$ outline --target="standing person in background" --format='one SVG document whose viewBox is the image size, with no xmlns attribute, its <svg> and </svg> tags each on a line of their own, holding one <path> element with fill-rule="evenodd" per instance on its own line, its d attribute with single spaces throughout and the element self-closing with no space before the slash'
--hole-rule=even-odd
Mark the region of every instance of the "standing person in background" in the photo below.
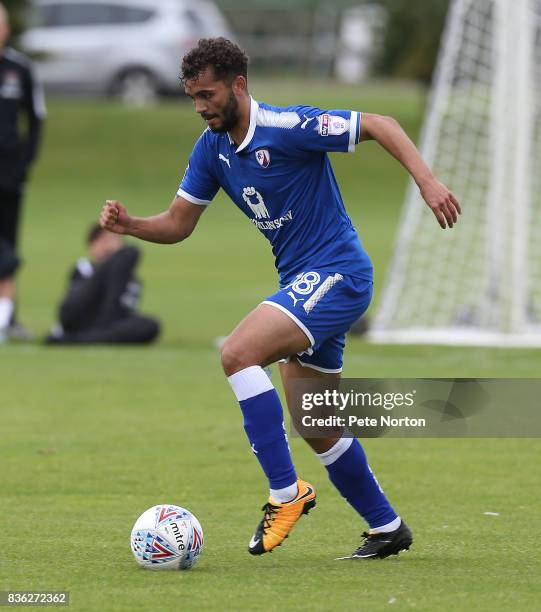
<svg viewBox="0 0 541 612">
<path fill-rule="evenodd" d="M 10 35 L 9 17 L 5 8 L 0 2 L 0 342 L 9 337 L 27 337 L 27 331 L 15 321 L 16 280 L 15 275 L 20 262 L 17 250 L 17 238 L 24 188 L 29 170 L 37 154 L 43 120 L 46 113 L 43 92 L 32 73 L 30 62 L 25 56 L 5 45 Z M 26 123 L 24 134 L 20 131 L 21 119 Z"/>
</svg>

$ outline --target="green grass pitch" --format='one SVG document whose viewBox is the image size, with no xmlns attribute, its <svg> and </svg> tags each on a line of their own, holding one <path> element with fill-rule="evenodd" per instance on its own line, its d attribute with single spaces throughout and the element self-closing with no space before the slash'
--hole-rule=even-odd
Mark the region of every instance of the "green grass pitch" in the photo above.
<svg viewBox="0 0 541 612">
<path fill-rule="evenodd" d="M 385 439 L 366 441 L 370 462 L 394 505 L 413 528 L 415 541 L 411 551 L 391 559 L 366 563 L 333 561 L 357 547 L 364 525 L 335 493 L 319 463 L 299 438 L 291 441 L 298 472 L 318 486 L 319 506 L 301 522 L 285 545 L 272 554 L 253 559 L 245 550 L 266 497 L 266 484 L 243 436 L 241 415 L 221 370 L 213 339 L 229 332 L 243 315 L 274 290 L 276 282 L 270 249 L 255 229 L 221 194 L 187 243 L 176 246 L 143 245 L 144 310 L 161 315 L 165 331 L 159 346 L 143 349 L 124 348 L 48 349 L 37 343 L 0 345 L 0 515 L 1 519 L 0 590 L 70 590 L 72 610 L 492 610 L 531 610 L 539 607 L 538 541 L 534 536 L 539 520 L 539 441 L 522 439 Z M 70 264 L 83 253 L 83 234 L 106 198 L 119 198 L 134 214 L 151 214 L 165 209 L 172 197 L 202 123 L 187 103 L 173 102 L 142 111 L 128 111 L 110 102 L 51 102 L 42 157 L 28 192 L 23 227 L 24 268 L 20 277 L 21 319 L 42 336 L 51 324 Z M 382 347 L 351 340 L 347 349 L 344 374 L 351 377 L 466 376 L 537 377 L 541 371 L 541 351 L 420 347 Z M 348 209 L 376 266 L 376 303 L 390 256 L 407 178 L 405 172 L 373 143 L 365 143 L 352 155 L 334 155 L 334 164 Z M 137 568 L 129 548 L 129 531 L 137 516 L 150 505 L 169 502 L 187 506 L 200 518 L 205 534 L 205 549 L 198 565 L 191 572 L 149 572 Z M 307 103 L 392 114 L 416 137 L 425 101 L 417 90 L 392 87 L 340 88 L 300 83 L 253 82 L 253 95 L 272 103 Z M 466 201 L 462 222 L 468 222 Z"/>
</svg>

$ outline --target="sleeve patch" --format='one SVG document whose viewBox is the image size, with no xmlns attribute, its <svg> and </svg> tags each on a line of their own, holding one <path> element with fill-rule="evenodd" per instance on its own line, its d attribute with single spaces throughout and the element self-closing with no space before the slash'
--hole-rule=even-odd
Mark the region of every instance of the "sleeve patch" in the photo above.
<svg viewBox="0 0 541 612">
<path fill-rule="evenodd" d="M 350 121 L 340 116 L 325 114 L 318 116 L 318 131 L 321 136 L 339 136 L 349 131 L 350 127 Z"/>
</svg>

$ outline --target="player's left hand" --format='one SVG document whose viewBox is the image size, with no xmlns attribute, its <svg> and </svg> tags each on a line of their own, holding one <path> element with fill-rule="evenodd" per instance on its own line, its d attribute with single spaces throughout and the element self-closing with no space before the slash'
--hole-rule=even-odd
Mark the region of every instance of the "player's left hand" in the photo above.
<svg viewBox="0 0 541 612">
<path fill-rule="evenodd" d="M 451 228 L 458 221 L 458 217 L 461 213 L 461 208 L 458 201 L 445 185 L 435 178 L 433 178 L 420 186 L 420 191 L 423 198 L 435 216 L 442 229 Z"/>
</svg>

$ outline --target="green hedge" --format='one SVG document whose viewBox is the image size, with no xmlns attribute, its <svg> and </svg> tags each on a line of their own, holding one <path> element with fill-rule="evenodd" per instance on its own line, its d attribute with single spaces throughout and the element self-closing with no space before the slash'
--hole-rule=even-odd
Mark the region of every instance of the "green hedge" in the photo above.
<svg viewBox="0 0 541 612">
<path fill-rule="evenodd" d="M 430 80 L 437 56 L 442 32 L 450 0 L 376 0 L 388 11 L 388 21 L 384 41 L 383 51 L 377 66 L 377 72 L 384 75 L 409 79 L 418 79 L 426 82 Z"/>
<path fill-rule="evenodd" d="M 28 0 L 1 0 L 9 14 L 12 33 L 12 39 L 16 39 L 23 29 L 28 7 Z"/>
</svg>

